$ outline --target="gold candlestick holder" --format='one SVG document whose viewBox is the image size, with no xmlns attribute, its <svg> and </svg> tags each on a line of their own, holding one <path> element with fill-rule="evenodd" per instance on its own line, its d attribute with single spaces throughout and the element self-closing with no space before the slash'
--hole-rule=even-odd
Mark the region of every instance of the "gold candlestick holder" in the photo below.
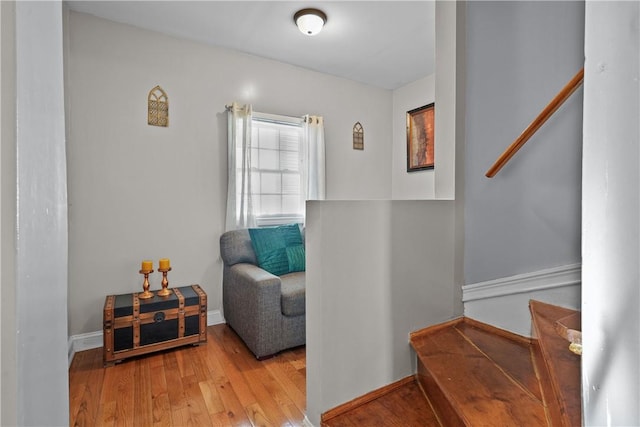
<svg viewBox="0 0 640 427">
<path fill-rule="evenodd" d="M 168 289 L 169 283 L 167 277 L 167 273 L 172 270 L 170 266 L 168 269 L 163 269 L 159 268 L 158 271 L 162 272 L 163 276 L 162 283 L 161 281 L 162 289 L 156 293 L 159 296 L 164 297 L 168 296 L 172 294 L 172 290 Z"/>
<path fill-rule="evenodd" d="M 149 287 L 150 287 L 148 278 L 149 274 L 153 272 L 155 270 L 140 270 L 139 273 L 144 275 L 143 290 L 144 291 L 138 294 L 138 298 L 143 299 L 148 299 L 153 297 L 154 296 L 153 292 L 149 292 Z"/>
</svg>

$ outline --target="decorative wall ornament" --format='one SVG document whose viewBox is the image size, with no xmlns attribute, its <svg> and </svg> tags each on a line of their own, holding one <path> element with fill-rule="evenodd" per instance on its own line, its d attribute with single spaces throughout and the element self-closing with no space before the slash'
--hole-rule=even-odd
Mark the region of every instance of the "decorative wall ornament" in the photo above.
<svg viewBox="0 0 640 427">
<path fill-rule="evenodd" d="M 160 86 L 156 86 L 148 93 L 148 124 L 155 126 L 168 127 L 169 121 L 168 112 L 169 106 L 167 94 L 165 92 Z"/>
<path fill-rule="evenodd" d="M 406 116 L 407 124 L 407 172 L 434 168 L 434 115 L 435 111 L 434 102 L 427 105 L 407 112 Z"/>
<path fill-rule="evenodd" d="M 353 149 L 356 150 L 364 150 L 364 131 L 362 126 L 360 122 L 356 122 L 353 128 Z"/>
</svg>

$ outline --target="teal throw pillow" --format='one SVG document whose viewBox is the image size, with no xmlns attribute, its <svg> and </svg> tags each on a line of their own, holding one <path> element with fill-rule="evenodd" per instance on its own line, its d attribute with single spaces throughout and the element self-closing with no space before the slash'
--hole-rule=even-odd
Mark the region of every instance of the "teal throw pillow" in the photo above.
<svg viewBox="0 0 640 427">
<path fill-rule="evenodd" d="M 286 248 L 286 252 L 290 271 L 291 272 L 305 271 L 306 266 L 305 257 L 305 248 L 301 243 L 300 245 L 291 246 Z"/>
<path fill-rule="evenodd" d="M 304 248 L 299 227 L 296 223 L 275 227 L 253 228 L 249 229 L 252 245 L 256 254 L 259 266 L 265 270 L 275 275 L 282 275 L 294 271 L 303 271 L 304 267 Z"/>
</svg>

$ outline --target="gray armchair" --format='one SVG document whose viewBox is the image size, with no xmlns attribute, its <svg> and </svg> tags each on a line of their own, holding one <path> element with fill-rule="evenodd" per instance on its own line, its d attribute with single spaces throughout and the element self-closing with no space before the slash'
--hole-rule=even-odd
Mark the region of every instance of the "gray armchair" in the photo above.
<svg viewBox="0 0 640 427">
<path fill-rule="evenodd" d="M 220 252 L 224 264 L 223 273 L 223 309 L 226 322 L 241 338 L 259 360 L 275 354 L 283 350 L 305 344 L 305 271 L 276 276 L 260 268 L 247 229 L 227 231 L 220 237 Z"/>
</svg>

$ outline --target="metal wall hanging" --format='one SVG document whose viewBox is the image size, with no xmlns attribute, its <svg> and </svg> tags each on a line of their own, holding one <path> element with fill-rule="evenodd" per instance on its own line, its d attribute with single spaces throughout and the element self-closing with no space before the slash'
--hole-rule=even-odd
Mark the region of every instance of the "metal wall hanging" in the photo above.
<svg viewBox="0 0 640 427">
<path fill-rule="evenodd" d="M 148 99 L 148 124 L 155 126 L 168 127 L 169 121 L 168 112 L 169 106 L 167 94 L 165 92 L 160 86 L 156 86 L 149 92 Z"/>
<path fill-rule="evenodd" d="M 364 148 L 364 131 L 362 126 L 360 122 L 356 122 L 353 128 L 353 149 L 356 150 L 363 150 Z"/>
</svg>

